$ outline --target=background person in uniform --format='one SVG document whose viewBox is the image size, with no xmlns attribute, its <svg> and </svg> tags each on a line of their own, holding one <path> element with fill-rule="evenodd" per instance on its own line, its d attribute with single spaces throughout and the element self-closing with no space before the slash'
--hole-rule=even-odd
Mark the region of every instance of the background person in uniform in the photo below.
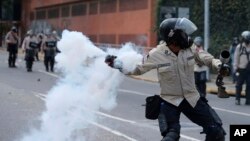
<svg viewBox="0 0 250 141">
<path fill-rule="evenodd" d="M 182 111 L 191 121 L 203 127 L 203 132 L 206 133 L 206 141 L 224 141 L 225 132 L 222 126 L 221 120 L 213 109 L 209 106 L 207 102 L 202 100 L 195 86 L 194 77 L 194 67 L 195 61 L 207 65 L 216 69 L 219 69 L 221 62 L 220 60 L 216 59 L 211 55 L 205 51 L 197 52 L 194 46 L 191 47 L 192 43 L 188 36 L 195 31 L 197 28 L 191 21 L 185 18 L 170 18 L 163 21 L 160 26 L 160 35 L 165 42 L 158 45 L 156 49 L 150 51 L 145 63 L 136 67 L 135 71 L 130 73 L 138 75 L 142 74 L 152 69 L 157 69 L 161 91 L 160 95 L 163 100 L 158 118 L 161 135 L 163 136 L 162 141 L 178 141 L 180 137 L 180 115 Z M 116 68 L 121 70 L 122 66 L 111 65 L 114 64 L 119 64 L 115 62 L 120 60 L 114 60 L 107 63 Z"/>
<path fill-rule="evenodd" d="M 9 52 L 8 63 L 9 67 L 16 67 L 15 63 L 16 61 L 18 49 L 18 41 L 19 39 L 17 33 L 17 29 L 16 27 L 12 27 L 10 31 L 7 34 L 5 38 L 5 40 L 7 44 L 7 51 Z"/>
<path fill-rule="evenodd" d="M 42 49 L 44 52 L 44 62 L 46 71 L 49 71 L 49 69 L 52 73 L 54 70 L 55 57 L 56 53 L 56 46 L 57 40 L 52 36 L 51 31 L 46 31 L 44 39 L 42 45 Z"/>
<path fill-rule="evenodd" d="M 54 30 L 52 31 L 52 35 L 57 42 L 60 41 L 60 38 L 56 31 Z M 56 45 L 56 51 L 57 53 L 60 53 L 60 51 Z M 56 44 L 57 45 L 57 44 Z"/>
<path fill-rule="evenodd" d="M 30 30 L 27 32 L 27 36 L 24 39 L 22 44 L 22 48 L 25 53 L 25 58 L 27 71 L 30 72 L 32 71 L 32 68 L 35 55 L 38 49 L 38 41 L 36 35 L 32 32 L 34 31 Z"/>
<path fill-rule="evenodd" d="M 38 45 L 36 54 L 35 55 L 36 60 L 39 61 L 40 60 L 39 57 L 39 51 L 40 53 L 42 46 L 41 48 L 43 40 L 43 35 L 44 34 L 40 33 L 38 34 L 37 35 Z"/>
<path fill-rule="evenodd" d="M 239 41 L 238 37 L 234 37 L 231 45 L 229 49 L 230 55 L 230 65 L 232 71 L 233 69 L 234 60 L 234 56 L 236 48 L 239 43 Z M 233 70 L 232 73 L 231 74 L 233 83 L 235 83 L 236 82 L 236 78 L 235 73 Z"/>
<path fill-rule="evenodd" d="M 245 104 L 248 105 L 250 105 L 250 31 L 245 31 L 241 33 L 242 39 L 242 41 L 237 47 L 235 51 L 234 60 L 234 71 L 235 71 L 237 76 L 236 89 L 236 99 L 235 103 L 236 105 L 240 105 L 241 104 L 240 102 L 241 96 L 242 86 L 246 81 L 246 92 L 245 90 L 246 96 L 246 100 Z"/>
<path fill-rule="evenodd" d="M 207 80 L 206 75 L 207 77 L 206 73 L 208 68 L 207 67 L 207 66 L 198 62 L 196 64 L 195 62 L 194 68 L 195 82 L 197 89 L 199 92 L 201 97 L 204 98 L 206 97 L 206 82 Z M 194 42 L 195 47 L 197 52 L 202 52 L 204 51 L 203 47 L 202 43 L 203 45 L 203 39 L 199 36 L 197 37 L 195 37 Z"/>
</svg>

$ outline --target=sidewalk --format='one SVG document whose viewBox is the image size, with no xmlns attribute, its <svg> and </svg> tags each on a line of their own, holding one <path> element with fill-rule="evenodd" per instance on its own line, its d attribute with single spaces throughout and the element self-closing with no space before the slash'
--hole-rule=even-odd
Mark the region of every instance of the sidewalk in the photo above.
<svg viewBox="0 0 250 141">
<path fill-rule="evenodd" d="M 158 82 L 158 78 L 157 75 L 156 70 L 152 70 L 142 75 L 137 76 L 133 75 L 129 76 L 133 78 L 142 80 L 147 81 L 154 82 Z M 207 93 L 210 93 L 217 94 L 218 90 L 217 86 L 216 86 L 215 82 L 217 75 L 213 74 L 210 74 L 210 79 L 212 79 L 208 82 L 207 83 Z M 226 87 L 226 91 L 229 95 L 234 96 L 235 94 L 235 84 L 233 84 L 230 77 L 225 77 L 223 80 L 224 84 L 225 82 L 224 86 Z M 243 86 L 242 95 L 245 96 L 245 85 Z"/>
</svg>

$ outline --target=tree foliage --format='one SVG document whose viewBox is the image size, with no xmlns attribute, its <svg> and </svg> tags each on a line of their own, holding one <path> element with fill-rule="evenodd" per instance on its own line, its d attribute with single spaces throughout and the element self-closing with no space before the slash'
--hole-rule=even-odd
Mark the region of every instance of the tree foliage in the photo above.
<svg viewBox="0 0 250 141">
<path fill-rule="evenodd" d="M 220 51 L 224 49 L 228 49 L 231 43 L 232 37 L 240 37 L 241 33 L 246 30 L 250 30 L 250 11 L 249 4 L 250 6 L 250 1 L 232 0 L 210 0 L 210 16 L 209 18 L 210 22 L 209 27 L 210 25 L 210 41 L 209 52 L 216 56 L 220 53 Z M 185 7 L 190 7 L 190 19 L 197 25 L 198 29 L 193 36 L 200 36 L 204 35 L 204 0 L 195 0 L 191 1 L 181 0 L 172 1 L 168 0 L 158 0 L 158 7 L 164 6 Z M 159 25 L 159 17 L 156 18 L 156 24 Z M 159 7 L 157 11 L 159 14 Z"/>
</svg>

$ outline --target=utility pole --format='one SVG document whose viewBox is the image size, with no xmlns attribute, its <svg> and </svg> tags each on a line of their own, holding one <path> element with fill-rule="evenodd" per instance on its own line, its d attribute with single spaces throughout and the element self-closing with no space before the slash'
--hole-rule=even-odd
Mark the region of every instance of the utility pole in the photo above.
<svg viewBox="0 0 250 141">
<path fill-rule="evenodd" d="M 205 18 L 204 19 L 204 47 L 205 51 L 207 51 L 209 47 L 209 0 L 205 0 L 204 5 L 205 12 L 204 13 Z"/>
<path fill-rule="evenodd" d="M 204 15 L 204 50 L 207 51 L 208 51 L 209 45 L 209 0 L 204 0 L 204 10 L 205 8 Z M 208 68 L 207 73 L 207 80 L 210 80 L 210 72 Z"/>
</svg>

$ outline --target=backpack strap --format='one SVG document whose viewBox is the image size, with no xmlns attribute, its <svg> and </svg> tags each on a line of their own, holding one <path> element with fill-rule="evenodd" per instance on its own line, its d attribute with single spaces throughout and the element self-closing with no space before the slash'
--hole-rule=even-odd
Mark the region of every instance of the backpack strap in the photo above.
<svg viewBox="0 0 250 141">
<path fill-rule="evenodd" d="M 248 62 L 250 61 L 249 58 L 249 51 L 248 53 L 245 46 L 245 51 L 247 56 Z"/>
<path fill-rule="evenodd" d="M 248 61 L 250 61 L 249 58 L 249 52 L 247 52 L 247 50 L 245 46 L 242 46 L 242 43 L 240 46 L 240 56 L 245 53 L 247 56 Z"/>
</svg>

